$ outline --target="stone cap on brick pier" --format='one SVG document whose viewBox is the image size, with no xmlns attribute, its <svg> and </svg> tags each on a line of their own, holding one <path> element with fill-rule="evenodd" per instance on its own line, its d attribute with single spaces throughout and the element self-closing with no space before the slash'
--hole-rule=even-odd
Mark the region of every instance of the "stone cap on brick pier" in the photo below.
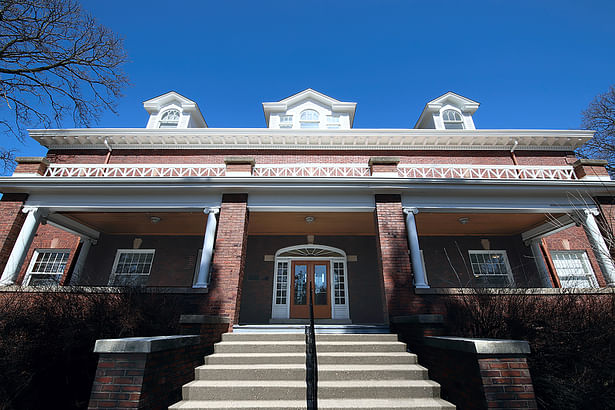
<svg viewBox="0 0 615 410">
<path fill-rule="evenodd" d="M 517 340 L 478 338 L 471 338 L 444 336 L 425 336 L 425 345 L 432 347 L 481 355 L 500 355 L 504 354 L 517 355 L 525 355 L 531 352 L 528 341 Z"/>
<path fill-rule="evenodd" d="M 182 347 L 198 345 L 200 342 L 200 336 L 196 335 L 174 335 L 170 336 L 138 337 L 115 339 L 100 339 L 95 342 L 94 353 L 150 353 L 167 350 L 177 349 Z"/>
</svg>

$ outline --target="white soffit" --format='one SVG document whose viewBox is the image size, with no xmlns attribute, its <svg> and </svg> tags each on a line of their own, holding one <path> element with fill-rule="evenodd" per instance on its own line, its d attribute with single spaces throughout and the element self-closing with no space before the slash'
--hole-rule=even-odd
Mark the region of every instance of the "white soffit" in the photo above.
<svg viewBox="0 0 615 410">
<path fill-rule="evenodd" d="M 582 130 L 461 130 L 403 129 L 297 130 L 254 128 L 230 129 L 200 128 L 185 129 L 101 128 L 99 129 L 67 129 L 29 130 L 30 136 L 48 149 L 107 149 L 104 143 L 105 138 L 113 149 L 298 149 L 391 150 L 495 150 L 510 149 L 517 140 L 516 150 L 536 150 L 569 151 L 576 149 L 592 138 L 594 132 Z"/>
</svg>

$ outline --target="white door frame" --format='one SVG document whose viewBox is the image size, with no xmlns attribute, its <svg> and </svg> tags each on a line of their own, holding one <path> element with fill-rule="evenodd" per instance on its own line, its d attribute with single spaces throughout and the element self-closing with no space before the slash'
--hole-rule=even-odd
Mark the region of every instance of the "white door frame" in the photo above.
<svg viewBox="0 0 615 410">
<path fill-rule="evenodd" d="M 303 244 L 280 249 L 276 252 L 274 262 L 272 304 L 272 319 L 288 319 L 290 316 L 290 298 L 292 297 L 291 280 L 292 260 L 316 260 L 329 262 L 329 273 L 331 313 L 331 319 L 349 319 L 348 275 L 347 274 L 347 254 L 341 249 L 328 246 L 313 244 Z M 286 296 L 284 299 L 285 303 L 276 304 L 276 300 L 278 285 L 278 270 L 281 264 L 285 264 L 286 268 Z M 341 283 L 336 283 L 335 280 L 334 270 L 337 264 L 341 264 L 343 270 L 343 299 L 344 303 L 335 303 L 336 300 L 335 295 L 336 285 L 342 285 Z"/>
</svg>

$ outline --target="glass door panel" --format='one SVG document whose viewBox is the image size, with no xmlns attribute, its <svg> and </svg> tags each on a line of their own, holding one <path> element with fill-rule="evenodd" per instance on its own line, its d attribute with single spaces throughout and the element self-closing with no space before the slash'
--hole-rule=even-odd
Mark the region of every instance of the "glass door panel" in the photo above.
<svg viewBox="0 0 615 410">
<path fill-rule="evenodd" d="M 325 305 L 329 304 L 328 297 L 328 290 L 327 269 L 327 265 L 314 265 L 314 305 Z"/>
<path fill-rule="evenodd" d="M 307 305 L 307 267 L 309 266 L 302 264 L 294 264 L 294 278 L 293 285 L 294 305 Z"/>
</svg>

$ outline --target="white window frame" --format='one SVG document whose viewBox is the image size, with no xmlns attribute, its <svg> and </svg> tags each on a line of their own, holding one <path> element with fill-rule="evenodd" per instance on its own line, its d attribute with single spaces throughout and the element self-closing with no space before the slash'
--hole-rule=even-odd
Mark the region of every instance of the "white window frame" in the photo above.
<svg viewBox="0 0 615 410">
<path fill-rule="evenodd" d="M 475 278 L 482 277 L 502 277 L 504 276 L 508 278 L 508 285 L 505 286 L 511 287 L 515 286 L 514 278 L 512 272 L 507 255 L 507 250 L 468 250 L 470 266 L 472 273 Z M 476 273 L 472 264 L 471 257 L 472 254 L 478 254 L 487 255 L 498 254 L 502 256 L 506 270 L 506 274 L 481 274 L 480 272 Z"/>
<path fill-rule="evenodd" d="M 465 129 L 465 123 L 464 125 L 463 115 L 459 112 L 453 109 L 447 109 L 442 112 L 442 119 L 444 126 L 445 129 Z M 462 128 L 447 128 L 447 124 L 460 124 Z M 448 113 L 452 113 L 455 117 L 455 119 L 451 120 L 445 118 Z M 456 118 L 458 115 L 459 119 Z"/>
<path fill-rule="evenodd" d="M 319 128 L 320 120 L 320 113 L 317 111 L 313 109 L 307 109 L 303 111 L 302 111 L 300 115 L 300 127 L 306 129 L 310 129 Z M 316 115 L 316 119 L 310 118 L 306 119 L 304 118 L 304 114 L 308 114 L 308 113 L 312 114 L 313 113 L 317 114 Z M 316 124 L 316 127 L 304 127 L 305 124 Z"/>
<path fill-rule="evenodd" d="M 66 269 L 70 258 L 70 249 L 46 248 L 42 248 L 40 249 L 35 249 L 31 258 L 28 266 L 26 275 L 23 282 L 24 286 L 29 286 L 33 276 L 36 277 L 40 276 L 43 277 L 46 275 L 50 276 L 57 276 L 58 278 L 57 282 L 59 283 L 62 277 L 66 273 Z M 67 261 L 63 268 L 61 272 L 33 272 L 34 267 L 40 255 L 46 253 L 64 253 L 68 254 Z"/>
<path fill-rule="evenodd" d="M 116 276 L 136 276 L 134 277 L 143 276 L 149 276 L 153 265 L 155 254 L 155 249 L 117 249 L 115 258 L 109 278 L 108 285 L 111 286 L 122 286 L 120 285 L 114 285 Z M 117 274 L 116 270 L 121 254 L 126 254 L 128 253 L 147 253 L 152 254 L 152 259 L 147 273 L 125 273 Z"/>
<path fill-rule="evenodd" d="M 276 252 L 274 262 L 273 290 L 272 299 L 272 319 L 288 319 L 290 316 L 290 299 L 292 295 L 292 288 L 291 290 L 292 260 L 298 260 L 302 261 L 309 260 L 329 261 L 329 277 L 331 312 L 331 319 L 349 319 L 349 285 L 348 280 L 347 257 L 346 253 L 341 249 L 323 245 L 309 244 L 304 244 L 280 249 Z M 278 264 L 284 262 L 288 263 L 287 275 L 286 304 L 276 304 L 277 288 L 277 278 Z M 344 297 L 344 304 L 335 304 L 335 298 L 334 263 L 343 263 Z M 335 257 L 325 257 L 316 255 L 280 256 L 282 254 L 290 251 L 303 249 L 306 248 L 313 248 L 336 253 L 341 256 Z"/>
<path fill-rule="evenodd" d="M 280 128 L 292 128 L 293 126 L 293 115 L 280 115 Z"/>
<path fill-rule="evenodd" d="M 585 276 L 590 284 L 590 288 L 594 288 L 598 286 L 594 271 L 590 262 L 587 252 L 584 250 L 552 250 L 550 252 L 558 277 L 563 288 L 574 288 L 569 286 L 563 286 L 564 284 L 565 276 L 560 275 L 557 265 L 560 261 L 557 256 L 578 256 L 577 260 L 584 266 L 585 274 L 573 275 L 571 276 Z"/>
<path fill-rule="evenodd" d="M 181 113 L 179 110 L 175 108 L 171 108 L 164 111 L 160 114 L 160 119 L 158 124 L 158 128 L 176 128 L 179 126 L 179 122 L 181 118 Z M 177 114 L 177 120 L 164 120 L 165 115 L 167 115 L 172 112 L 176 112 Z"/>
<path fill-rule="evenodd" d="M 328 129 L 339 129 L 341 126 L 341 122 L 340 115 L 338 114 L 333 114 L 331 115 L 327 115 L 327 125 Z"/>
</svg>

